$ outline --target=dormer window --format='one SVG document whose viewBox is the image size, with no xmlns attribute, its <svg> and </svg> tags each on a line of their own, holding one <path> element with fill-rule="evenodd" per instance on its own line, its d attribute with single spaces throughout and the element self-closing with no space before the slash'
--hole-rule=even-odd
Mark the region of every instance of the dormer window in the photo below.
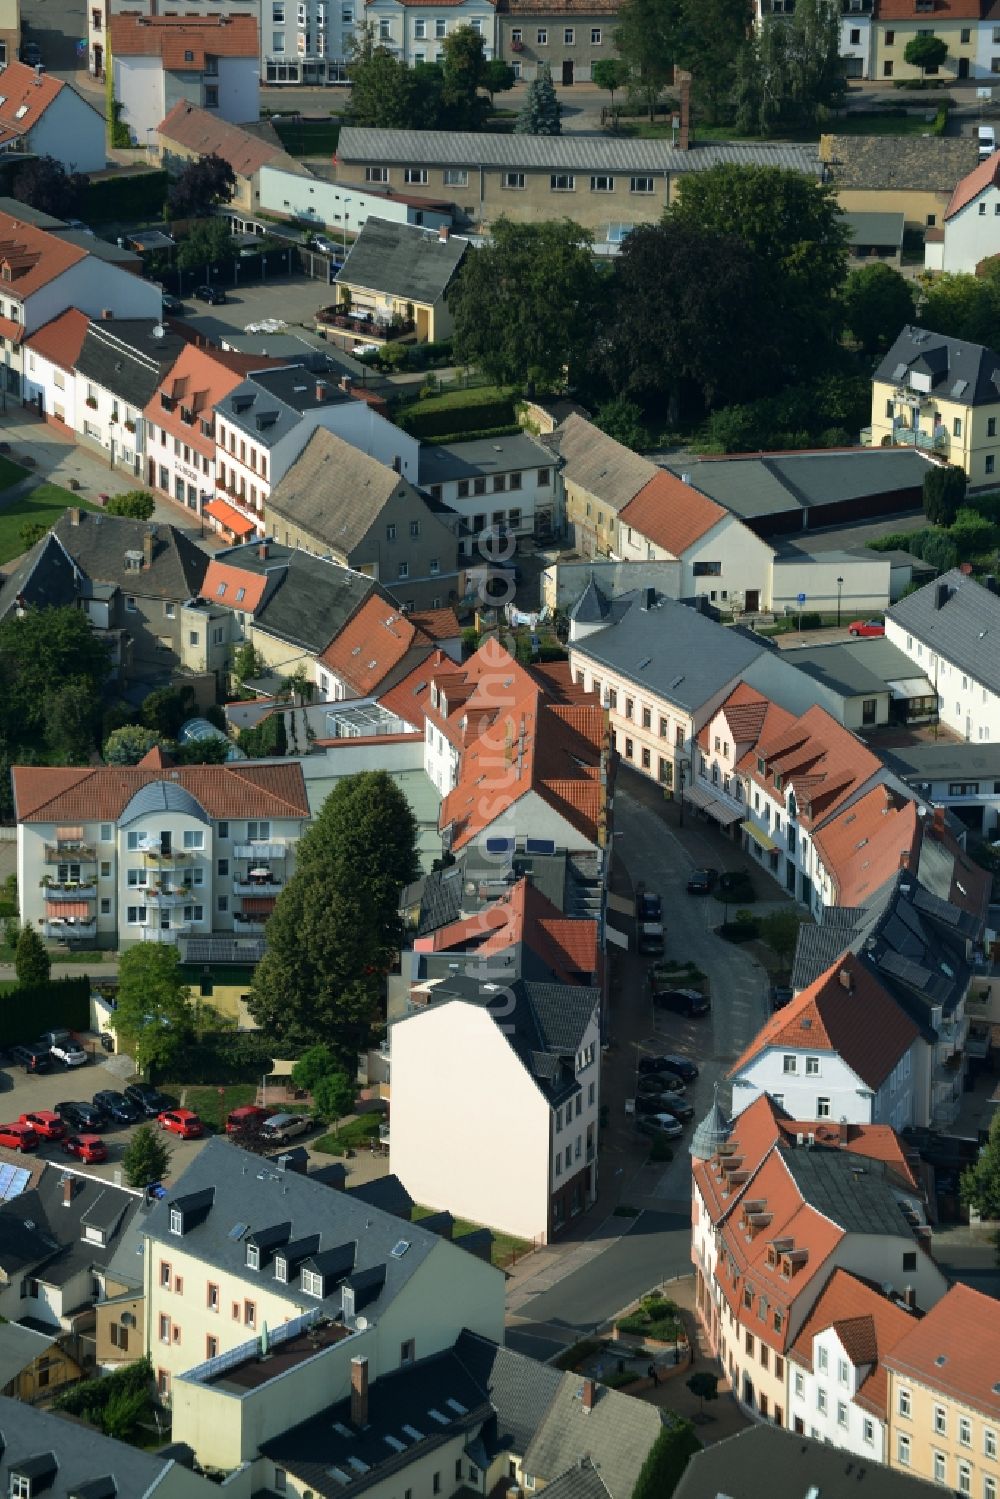
<svg viewBox="0 0 1000 1499">
<path fill-rule="evenodd" d="M 247 1267 L 253 1270 L 259 1270 L 260 1266 L 260 1252 L 258 1246 L 248 1242 L 246 1249 L 246 1263 Z"/>
<path fill-rule="evenodd" d="M 287 1260 L 284 1256 L 278 1255 L 274 1261 L 274 1269 L 275 1279 L 283 1284 L 287 1284 L 288 1278 L 288 1264 Z"/>
<path fill-rule="evenodd" d="M 774 779 L 775 790 L 780 791 L 783 786 L 783 778 L 780 774 L 775 774 Z"/>
<path fill-rule="evenodd" d="M 761 775 L 766 775 L 766 762 L 762 756 L 757 756 L 757 773 Z"/>
<path fill-rule="evenodd" d="M 323 1276 L 311 1270 L 304 1268 L 301 1273 L 301 1288 L 303 1293 L 320 1299 L 324 1297 L 324 1280 Z M 351 1297 L 353 1305 L 353 1292 Z"/>
<path fill-rule="evenodd" d="M 439 698 L 437 684 L 432 682 L 430 692 L 430 698 L 432 706 L 437 707 Z"/>
<path fill-rule="evenodd" d="M 179 1209 L 173 1208 L 170 1211 L 170 1233 L 178 1235 L 182 1235 L 184 1230 L 183 1219 L 183 1214 Z"/>
<path fill-rule="evenodd" d="M 11 1499 L 31 1499 L 31 1478 L 24 1474 L 12 1472 L 10 1476 L 10 1493 Z"/>
</svg>

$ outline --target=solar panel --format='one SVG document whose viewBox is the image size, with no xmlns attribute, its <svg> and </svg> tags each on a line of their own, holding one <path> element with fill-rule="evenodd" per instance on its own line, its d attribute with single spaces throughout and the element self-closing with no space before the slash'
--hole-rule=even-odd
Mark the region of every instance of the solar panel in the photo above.
<svg viewBox="0 0 1000 1499">
<path fill-rule="evenodd" d="M 237 1241 L 241 1239 L 246 1232 L 248 1225 L 242 1222 L 238 1222 L 230 1230 L 228 1236 L 231 1240 Z"/>
<path fill-rule="evenodd" d="M 391 1251 L 391 1256 L 397 1258 L 402 1258 L 410 1247 L 410 1242 L 405 1240 L 399 1240 L 393 1247 Z"/>
<path fill-rule="evenodd" d="M 20 1195 L 28 1185 L 31 1173 L 27 1168 L 5 1164 L 0 1167 L 0 1201 L 8 1201 Z"/>
</svg>

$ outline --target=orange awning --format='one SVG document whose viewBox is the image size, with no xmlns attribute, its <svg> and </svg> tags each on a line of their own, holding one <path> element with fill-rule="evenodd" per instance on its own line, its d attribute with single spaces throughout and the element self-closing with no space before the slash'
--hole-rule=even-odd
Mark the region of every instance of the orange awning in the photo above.
<svg viewBox="0 0 1000 1499">
<path fill-rule="evenodd" d="M 204 507 L 204 513 L 216 520 L 227 530 L 238 536 L 245 536 L 253 534 L 256 530 L 255 524 L 243 516 L 232 506 L 223 500 L 216 498 L 207 503 Z"/>
<path fill-rule="evenodd" d="M 274 909 L 277 897 L 243 897 L 242 908 L 244 914 L 263 915 L 270 915 Z"/>
<path fill-rule="evenodd" d="M 70 918 L 85 919 L 91 916 L 90 904 L 86 901 L 68 901 L 60 902 L 47 900 L 45 904 L 46 917 L 50 919 L 61 918 Z"/>
</svg>

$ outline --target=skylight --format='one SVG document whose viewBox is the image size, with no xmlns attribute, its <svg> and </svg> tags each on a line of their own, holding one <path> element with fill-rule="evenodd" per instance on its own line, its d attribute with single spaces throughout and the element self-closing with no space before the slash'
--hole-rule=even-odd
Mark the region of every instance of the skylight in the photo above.
<svg viewBox="0 0 1000 1499">
<path fill-rule="evenodd" d="M 391 1251 L 391 1256 L 397 1258 L 402 1258 L 411 1246 L 409 1241 L 400 1239 L 393 1247 Z"/>
</svg>

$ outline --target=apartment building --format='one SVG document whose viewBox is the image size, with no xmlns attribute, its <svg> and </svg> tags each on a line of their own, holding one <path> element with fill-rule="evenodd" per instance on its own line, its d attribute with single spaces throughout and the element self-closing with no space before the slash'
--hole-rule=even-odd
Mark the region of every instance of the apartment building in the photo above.
<svg viewBox="0 0 1000 1499">
<path fill-rule="evenodd" d="M 594 63 L 617 56 L 615 46 L 617 7 L 613 0 L 502 0 L 497 9 L 498 55 L 512 67 L 518 79 L 530 80 L 537 76 L 539 66 L 547 66 L 555 83 L 563 87 L 591 80 Z"/>
<path fill-rule="evenodd" d="M 561 486 L 559 466 L 553 451 L 527 432 L 493 438 L 473 439 L 438 445 L 422 444 L 419 457 L 419 485 L 434 499 L 463 518 L 462 554 L 481 566 L 485 537 L 496 538 L 489 544 L 500 554 L 506 545 L 523 539 L 548 540 L 561 531 Z"/>
<path fill-rule="evenodd" d="M 253 939 L 261 934 L 279 892 L 294 870 L 296 844 L 311 815 L 299 763 L 175 767 L 156 749 L 135 767 L 106 766 L 69 768 L 15 767 L 12 772 L 18 831 L 19 918 L 47 939 L 86 941 L 89 946 L 119 947 L 142 941 L 170 942 L 220 933 Z"/>
<path fill-rule="evenodd" d="M 843 1452 L 819 1440 L 779 1431 L 772 1427 L 756 1425 L 693 1454 L 675 1490 L 676 1499 L 715 1499 L 722 1493 L 734 1499 L 752 1499 L 764 1491 L 773 1499 L 799 1499 L 813 1491 L 828 1499 L 931 1499 L 939 1492 L 926 1483 L 876 1464 L 845 1461 Z"/>
<path fill-rule="evenodd" d="M 717 1109 L 693 1139 L 692 1259 L 695 1267 L 697 1311 L 713 1351 L 727 1373 L 740 1406 L 754 1417 L 784 1427 L 788 1418 L 788 1358 L 832 1271 L 837 1268 L 900 1292 L 908 1286 L 920 1307 L 931 1307 L 944 1295 L 948 1283 L 921 1241 L 927 1234 L 921 1193 L 895 1134 L 887 1126 L 795 1121 L 765 1093 L 730 1125 Z"/>
<path fill-rule="evenodd" d="M 1000 674 L 991 648 L 1000 628 L 1000 595 L 956 568 L 890 607 L 886 617 L 886 637 L 924 672 L 936 692 L 938 720 L 969 743 L 984 744 L 1000 739 Z"/>
<path fill-rule="evenodd" d="M 953 1286 L 885 1357 L 888 1379 L 889 1442 L 888 1461 L 892 1469 L 923 1478 L 956 1493 L 982 1499 L 993 1499 L 1000 1488 L 1000 1458 L 998 1452 L 1000 1405 L 992 1359 L 985 1351 L 994 1349 L 1000 1330 L 1000 1305 L 991 1297 L 960 1283 Z"/>
<path fill-rule="evenodd" d="M 909 444 L 934 452 L 953 465 L 963 468 L 973 489 L 993 482 L 1000 445 L 996 432 L 1000 412 L 1000 356 L 984 347 L 907 325 L 873 374 L 871 434 L 872 445 Z"/>
<path fill-rule="evenodd" d="M 364 1358 L 373 1379 L 449 1347 L 465 1328 L 494 1340 L 503 1336 L 503 1276 L 489 1264 L 416 1224 L 405 1223 L 357 1196 L 280 1166 L 262 1171 L 260 1159 L 219 1138 L 211 1139 L 145 1219 L 145 1297 L 148 1343 L 160 1392 L 171 1396 L 176 1440 L 187 1441 L 205 1466 L 231 1469 L 255 1455 L 256 1446 L 349 1393 L 352 1361 Z M 299 1380 L 283 1399 L 280 1385 L 268 1391 L 267 1410 L 252 1421 L 240 1423 L 227 1382 L 216 1377 L 235 1351 L 259 1343 L 265 1327 L 279 1339 L 284 1329 L 303 1331 L 317 1317 L 321 1318 L 322 1375 L 305 1388 Z"/>
<path fill-rule="evenodd" d="M 119 121 L 130 130 L 133 144 L 144 148 L 162 120 L 182 100 L 218 112 L 219 118 L 234 124 L 257 121 L 259 114 L 259 29 L 257 16 L 245 8 L 241 13 L 202 15 L 145 15 L 122 12 L 109 16 L 107 33 L 112 56 L 114 97 L 121 106 Z"/>
<path fill-rule="evenodd" d="M 102 114 L 68 83 L 16 60 L 16 43 L 10 48 L 8 36 L 7 56 L 1 56 L 3 87 L 0 102 L 0 131 L 5 153 L 51 156 L 69 172 L 90 172 L 103 170 L 106 164 L 105 123 Z"/>
<path fill-rule="evenodd" d="M 375 42 L 408 65 L 441 62 L 444 56 L 443 44 L 447 36 L 466 26 L 482 38 L 485 58 L 490 59 L 496 54 L 496 9 L 494 0 L 449 0 L 447 7 L 435 6 L 432 0 L 365 0 L 363 22 L 373 29 Z"/>
</svg>

